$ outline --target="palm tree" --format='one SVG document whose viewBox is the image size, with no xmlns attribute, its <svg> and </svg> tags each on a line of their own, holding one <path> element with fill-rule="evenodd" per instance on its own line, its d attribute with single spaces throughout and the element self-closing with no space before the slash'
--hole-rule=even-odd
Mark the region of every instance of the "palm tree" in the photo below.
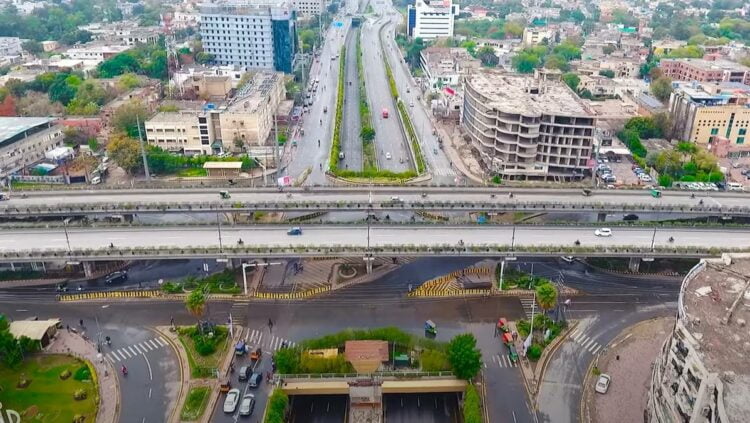
<svg viewBox="0 0 750 423">
<path fill-rule="evenodd" d="M 189 313 L 197 318 L 200 323 L 200 319 L 205 312 L 206 308 L 206 297 L 202 289 L 199 288 L 192 291 L 186 298 L 185 303 L 186 308 Z"/>
<path fill-rule="evenodd" d="M 544 283 L 536 286 L 536 299 L 540 306 L 545 312 L 554 308 L 557 302 L 557 298 L 558 294 L 557 289 L 550 283 Z"/>
</svg>

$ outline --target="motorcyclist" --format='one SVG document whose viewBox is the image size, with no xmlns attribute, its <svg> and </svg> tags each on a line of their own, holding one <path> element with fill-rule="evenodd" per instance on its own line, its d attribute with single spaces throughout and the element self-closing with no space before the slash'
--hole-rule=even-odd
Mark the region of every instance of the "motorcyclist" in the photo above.
<svg viewBox="0 0 750 423">
<path fill-rule="evenodd" d="M 318 147 L 320 147 L 321 143 L 320 144 L 320 139 L 316 142 L 318 142 Z"/>
<path fill-rule="evenodd" d="M 126 367 L 123 365 L 122 364 L 121 371 L 123 375 L 127 375 L 128 371 Z"/>
<path fill-rule="evenodd" d="M 669 239 L 670 244 L 672 242 L 674 242 L 674 237 L 670 236 Z"/>
</svg>

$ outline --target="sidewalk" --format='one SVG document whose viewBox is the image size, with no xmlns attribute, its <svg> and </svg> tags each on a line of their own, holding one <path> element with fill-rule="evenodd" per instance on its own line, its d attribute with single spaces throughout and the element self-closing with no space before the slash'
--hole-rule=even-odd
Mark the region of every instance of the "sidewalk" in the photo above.
<svg viewBox="0 0 750 423">
<path fill-rule="evenodd" d="M 672 316 L 644 321 L 623 330 L 593 363 L 585 378 L 581 407 L 582 422 L 607 422 L 618 421 L 629 422 L 642 421 L 647 403 L 653 362 L 675 322 Z M 595 393 L 594 387 L 598 378 L 591 370 L 595 367 L 612 378 L 607 394 Z"/>
<path fill-rule="evenodd" d="M 83 339 L 80 335 L 62 329 L 57 332 L 55 339 L 49 347 L 44 351 L 45 353 L 68 354 L 90 361 L 94 366 L 99 384 L 99 407 L 96 420 L 97 423 L 116 423 L 119 418 L 119 402 L 120 398 L 118 377 L 115 370 L 109 361 L 104 359 L 97 351 L 93 343 Z"/>
</svg>

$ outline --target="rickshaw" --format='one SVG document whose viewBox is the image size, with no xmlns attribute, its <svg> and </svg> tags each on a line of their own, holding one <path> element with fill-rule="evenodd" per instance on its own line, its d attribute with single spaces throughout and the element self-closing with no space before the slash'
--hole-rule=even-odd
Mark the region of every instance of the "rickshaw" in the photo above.
<svg viewBox="0 0 750 423">
<path fill-rule="evenodd" d="M 249 348 L 247 344 L 246 344 L 244 340 L 240 340 L 235 346 L 235 355 L 240 356 L 242 356 L 247 353 L 247 352 Z"/>
<path fill-rule="evenodd" d="M 660 198 L 662 194 L 663 193 L 659 190 L 655 189 L 651 189 L 651 191 L 650 192 L 652 197 L 656 198 Z"/>
<path fill-rule="evenodd" d="M 512 344 L 506 344 L 508 348 L 508 356 L 512 363 L 516 363 L 518 360 L 518 355 L 515 346 Z"/>
<path fill-rule="evenodd" d="M 429 320 L 427 320 L 424 325 L 425 333 L 434 336 L 438 335 L 437 334 L 437 330 L 436 325 L 433 321 Z"/>
<path fill-rule="evenodd" d="M 513 343 L 513 337 L 511 333 L 507 332 L 504 332 L 502 336 L 502 340 L 503 344 L 508 345 L 512 345 Z"/>
<path fill-rule="evenodd" d="M 229 195 L 228 191 L 222 190 L 224 191 L 220 191 L 219 194 L 221 199 L 227 199 L 231 198 L 230 193 Z"/>
</svg>

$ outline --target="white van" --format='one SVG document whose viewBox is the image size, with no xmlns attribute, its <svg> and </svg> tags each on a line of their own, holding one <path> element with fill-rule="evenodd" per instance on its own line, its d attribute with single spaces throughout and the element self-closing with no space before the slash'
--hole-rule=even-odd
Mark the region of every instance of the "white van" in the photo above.
<svg viewBox="0 0 750 423">
<path fill-rule="evenodd" d="M 744 191 L 744 187 L 741 183 L 733 182 L 729 182 L 727 185 L 727 190 L 732 191 Z"/>
</svg>

